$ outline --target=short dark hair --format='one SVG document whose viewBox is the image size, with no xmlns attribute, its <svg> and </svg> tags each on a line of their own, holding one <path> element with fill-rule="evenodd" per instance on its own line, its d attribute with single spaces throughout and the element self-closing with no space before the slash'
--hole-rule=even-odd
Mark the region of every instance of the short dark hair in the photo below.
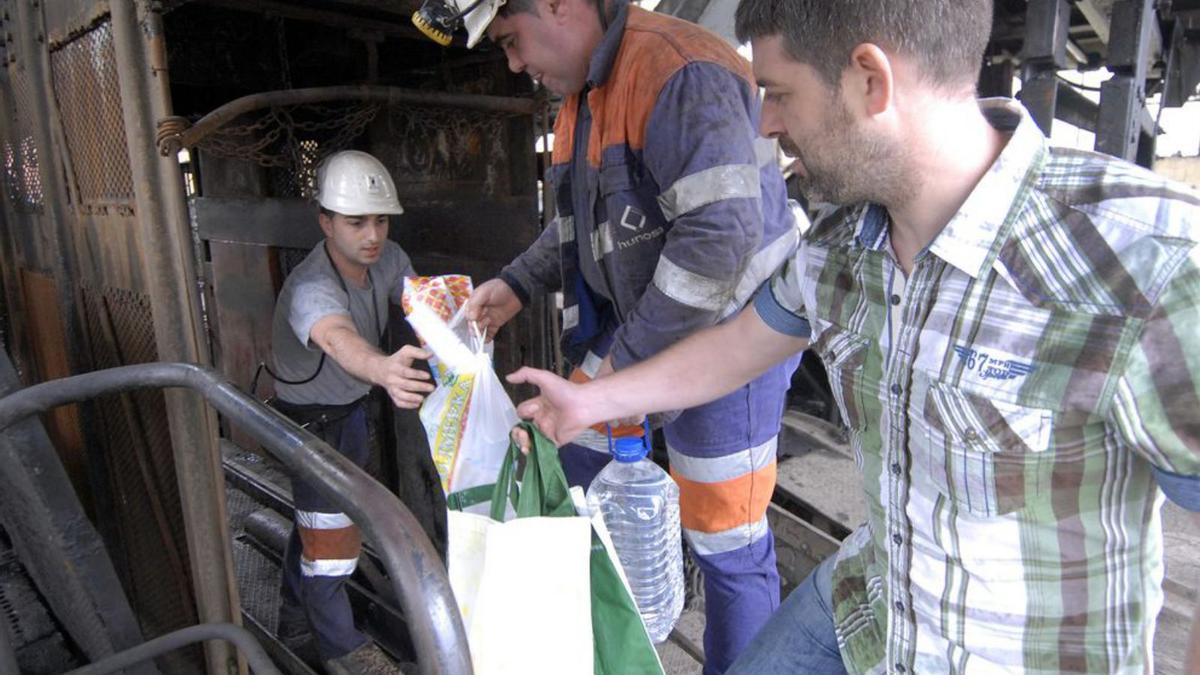
<svg viewBox="0 0 1200 675">
<path fill-rule="evenodd" d="M 519 13 L 528 13 L 536 16 L 540 14 L 537 7 L 537 0 L 507 0 L 505 4 L 501 6 L 498 12 L 498 16 L 508 16 Z M 590 0 L 593 5 L 598 7 L 609 0 Z"/>
<path fill-rule="evenodd" d="M 814 68 L 828 84 L 837 87 L 854 47 L 868 43 L 914 59 L 929 82 L 946 87 L 973 86 L 978 78 L 992 25 L 993 0 L 741 0 L 736 13 L 736 35 L 740 42 L 777 35 L 782 35 L 784 49 L 791 58 Z"/>
<path fill-rule="evenodd" d="M 527 13 L 537 15 L 539 14 L 537 7 L 536 0 L 508 0 L 500 8 L 498 12 L 498 16 L 507 16 L 519 13 Z"/>
<path fill-rule="evenodd" d="M 319 205 L 319 213 L 322 215 L 332 219 L 339 214 L 336 212 Z"/>
</svg>

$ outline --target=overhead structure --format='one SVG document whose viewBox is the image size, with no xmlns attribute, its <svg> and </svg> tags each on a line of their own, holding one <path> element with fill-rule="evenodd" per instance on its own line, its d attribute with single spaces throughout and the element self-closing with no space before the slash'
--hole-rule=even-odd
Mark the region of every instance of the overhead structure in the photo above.
<svg viewBox="0 0 1200 675">
<path fill-rule="evenodd" d="M 1095 149 L 1148 167 L 1154 159 L 1155 138 L 1161 131 L 1146 109 L 1146 100 L 1161 93 L 1165 107 L 1178 107 L 1194 96 L 1200 79 L 1200 0 L 995 0 L 995 15 L 991 41 L 979 89 L 983 96 L 1012 96 L 1014 75 L 1022 81 L 1018 96 L 1047 135 L 1056 119 L 1096 134 Z M 696 22 L 732 37 L 732 4 L 718 0 L 661 0 L 655 10 Z M 1076 86 L 1058 76 L 1064 70 L 1089 71 L 1107 67 L 1114 74 L 1100 89 L 1098 103 Z"/>
</svg>

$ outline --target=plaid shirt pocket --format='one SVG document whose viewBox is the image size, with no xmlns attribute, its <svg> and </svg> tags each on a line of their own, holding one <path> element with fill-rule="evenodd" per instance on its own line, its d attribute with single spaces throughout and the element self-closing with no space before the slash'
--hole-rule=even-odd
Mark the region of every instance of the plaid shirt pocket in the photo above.
<svg viewBox="0 0 1200 675">
<path fill-rule="evenodd" d="M 871 341 L 857 333 L 829 324 L 812 343 L 812 348 L 821 358 L 826 369 L 832 391 L 846 426 L 855 431 L 862 431 L 867 423 L 864 407 L 863 391 L 865 384 L 864 370 Z"/>
<path fill-rule="evenodd" d="M 1040 493 L 1046 472 L 1041 469 L 1053 460 L 1051 451 L 1052 411 L 1018 405 L 933 381 L 927 391 L 924 408 L 928 439 L 927 456 L 929 475 L 938 489 L 961 509 L 981 518 L 1008 514 L 1024 508 L 1032 497 Z"/>
</svg>

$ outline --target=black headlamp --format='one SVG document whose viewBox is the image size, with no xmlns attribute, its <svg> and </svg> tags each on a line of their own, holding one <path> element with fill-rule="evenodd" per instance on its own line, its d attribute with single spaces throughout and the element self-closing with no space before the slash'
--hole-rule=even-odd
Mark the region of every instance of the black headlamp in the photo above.
<svg viewBox="0 0 1200 675">
<path fill-rule="evenodd" d="M 481 5 L 484 0 L 475 0 L 460 11 L 455 5 L 445 0 L 424 0 L 423 5 L 412 15 L 412 22 L 421 32 L 435 42 L 443 46 L 448 46 L 451 42 L 453 33 L 463 26 L 463 17 Z"/>
</svg>

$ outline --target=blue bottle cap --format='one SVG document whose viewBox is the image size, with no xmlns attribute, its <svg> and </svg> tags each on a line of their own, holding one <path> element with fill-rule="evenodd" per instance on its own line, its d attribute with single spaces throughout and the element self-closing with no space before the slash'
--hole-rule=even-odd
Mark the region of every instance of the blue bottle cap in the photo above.
<svg viewBox="0 0 1200 675">
<path fill-rule="evenodd" d="M 636 462 L 646 457 L 648 453 L 648 449 L 643 437 L 622 437 L 614 440 L 612 447 L 612 455 L 618 462 L 629 463 Z"/>
</svg>

